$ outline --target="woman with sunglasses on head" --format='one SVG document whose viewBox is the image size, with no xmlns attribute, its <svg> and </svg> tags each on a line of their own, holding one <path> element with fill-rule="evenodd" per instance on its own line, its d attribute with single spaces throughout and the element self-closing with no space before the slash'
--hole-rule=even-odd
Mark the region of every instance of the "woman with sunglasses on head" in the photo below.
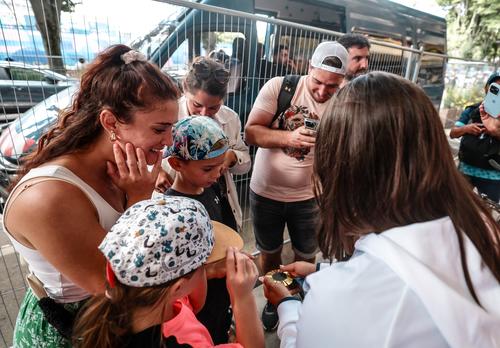
<svg viewBox="0 0 500 348">
<path fill-rule="evenodd" d="M 323 116 L 317 133 L 314 163 L 314 186 L 320 209 L 319 245 L 325 257 L 344 261 L 325 265 L 315 272 L 315 267 L 297 262 L 281 268 L 298 276 L 306 276 L 304 288 L 307 292 L 303 303 L 294 300 L 284 286 L 264 279 L 266 297 L 277 306 L 280 319 L 278 331 L 283 347 L 500 347 L 500 229 L 479 197 L 470 190 L 470 186 L 456 168 L 436 109 L 420 87 L 398 76 L 381 72 L 374 72 L 356 78 L 338 92 L 331 110 Z"/>
<path fill-rule="evenodd" d="M 170 79 L 140 53 L 122 45 L 115 45 L 99 54 L 83 75 L 71 106 L 62 112 L 56 125 L 40 139 L 37 151 L 24 160 L 23 171 L 6 204 L 3 225 L 15 248 L 28 262 L 31 273 L 31 281 L 18 315 L 14 337 L 14 347 L 70 347 L 71 318 L 88 298 L 105 290 L 105 260 L 97 247 L 108 231 L 125 209 L 136 202 L 150 197 L 160 168 L 162 148 L 172 144 L 172 126 L 177 120 L 179 91 Z M 148 165 L 154 168 L 148 171 Z"/>
<path fill-rule="evenodd" d="M 230 75 L 221 63 L 207 57 L 196 57 L 191 65 L 182 85 L 185 94 L 179 99 L 179 119 L 189 116 L 208 116 L 216 121 L 229 139 L 229 149 L 226 154 L 222 175 L 218 183 L 223 197 L 227 199 L 229 205 L 228 209 L 233 216 L 238 230 L 241 231 L 242 225 L 242 213 L 235 184 L 232 175 L 241 175 L 247 173 L 251 167 L 251 161 L 248 147 L 244 142 L 241 135 L 241 122 L 238 114 L 224 104 L 224 99 L 227 91 Z M 169 187 L 175 174 L 165 160 L 162 165 L 170 177 L 166 177 L 165 173 L 161 173 L 157 185 L 157 190 L 162 192 Z"/>
</svg>

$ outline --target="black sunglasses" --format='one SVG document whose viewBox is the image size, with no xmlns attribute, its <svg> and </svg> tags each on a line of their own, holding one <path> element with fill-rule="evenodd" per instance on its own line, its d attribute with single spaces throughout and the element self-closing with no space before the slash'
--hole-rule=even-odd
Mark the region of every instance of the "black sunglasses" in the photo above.
<svg viewBox="0 0 500 348">
<path fill-rule="evenodd" d="M 193 63 L 192 68 L 196 77 L 203 79 L 208 79 L 213 75 L 216 81 L 222 84 L 226 84 L 229 80 L 230 75 L 229 71 L 222 68 L 211 69 L 205 61 L 201 61 Z"/>
</svg>

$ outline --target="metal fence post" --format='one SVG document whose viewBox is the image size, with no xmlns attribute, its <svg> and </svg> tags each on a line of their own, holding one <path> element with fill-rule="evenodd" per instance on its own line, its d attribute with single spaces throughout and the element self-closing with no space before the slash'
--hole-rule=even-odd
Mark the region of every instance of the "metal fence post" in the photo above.
<svg viewBox="0 0 500 348">
<path fill-rule="evenodd" d="M 424 52 L 424 47 L 422 46 L 419 51 L 421 51 L 418 53 L 418 57 L 413 73 L 412 82 L 416 83 L 418 78 L 420 67 Z"/>
<path fill-rule="evenodd" d="M 409 58 L 408 56 L 407 62 L 405 74 L 404 78 L 410 80 L 410 74 L 413 57 L 413 51 L 409 51 Z M 411 46 L 412 50 L 414 47 L 412 44 Z"/>
</svg>

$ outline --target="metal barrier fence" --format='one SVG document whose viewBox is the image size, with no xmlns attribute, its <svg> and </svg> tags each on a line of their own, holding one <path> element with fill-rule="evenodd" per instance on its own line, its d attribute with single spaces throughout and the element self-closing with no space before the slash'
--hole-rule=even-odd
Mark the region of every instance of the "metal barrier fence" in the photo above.
<svg viewBox="0 0 500 348">
<path fill-rule="evenodd" d="M 129 42 L 132 24 L 110 27 L 108 19 L 78 17 L 78 13 L 61 15 L 63 31 L 63 58 L 66 62 L 67 75 L 78 78 L 85 64 L 91 61 L 99 51 L 110 44 L 126 43 L 148 55 L 151 60 L 172 76 L 180 80 L 185 73 L 188 62 L 198 55 L 207 55 L 219 60 L 231 71 L 231 79 L 226 104 L 238 113 L 244 126 L 259 89 L 271 77 L 289 73 L 307 74 L 309 61 L 315 48 L 321 41 L 337 39 L 342 33 L 232 10 L 223 9 L 183 0 L 163 0 L 164 12 L 171 14 L 168 20 L 162 21 L 150 32 Z M 13 14 L 14 23 L 5 23 L 5 16 L 0 21 L 0 59 L 10 58 L 0 64 L 0 79 L 6 78 L 7 91 L 0 89 L 0 120 L 10 121 L 16 118 L 19 113 L 69 85 L 74 85 L 76 80 L 46 72 L 46 57 L 52 54 L 42 52 L 41 38 L 31 19 L 33 10 L 28 6 L 21 11 L 14 6 L 9 9 Z M 383 70 L 397 74 L 420 84 L 439 108 L 445 81 L 454 81 L 457 86 L 464 66 L 474 66 L 483 72 L 494 71 L 493 66 L 483 62 L 470 62 L 455 60 L 453 74 L 444 75 L 447 56 L 408 47 L 402 47 L 389 42 L 371 40 L 370 70 Z M 38 138 L 56 119 L 57 111 L 67 105 L 68 99 L 60 94 L 24 114 L 24 122 L 19 124 L 17 134 L 11 129 L 5 129 L 0 138 L 0 183 L 5 187 L 9 177 L 17 170 L 17 161 L 27 149 L 32 148 Z M 1 261 L 0 266 L 0 347 L 9 346 L 12 341 L 12 333 L 18 308 L 26 287 L 23 277 L 26 267 L 22 265 L 7 238 L 0 232 Z M 235 177 L 244 217 L 245 242 L 252 243 L 248 203 L 250 173 Z M 288 48 L 289 60 L 277 65 L 278 57 L 274 48 L 280 45 Z M 158 13 L 158 2 L 142 2 L 141 7 L 145 8 L 154 4 Z M 199 15 L 188 17 L 192 10 L 199 10 Z M 20 143 L 17 136 L 24 136 L 29 139 Z M 34 67 L 26 65 L 27 60 L 38 64 Z M 77 57 L 83 57 L 87 62 L 77 63 Z M 13 102 L 13 107 L 7 108 L 9 97 Z M 476 74 L 475 78 L 485 80 L 483 75 Z M 25 18 L 26 22 L 19 22 L 18 18 Z M 28 122 L 31 117 L 35 122 Z"/>
</svg>

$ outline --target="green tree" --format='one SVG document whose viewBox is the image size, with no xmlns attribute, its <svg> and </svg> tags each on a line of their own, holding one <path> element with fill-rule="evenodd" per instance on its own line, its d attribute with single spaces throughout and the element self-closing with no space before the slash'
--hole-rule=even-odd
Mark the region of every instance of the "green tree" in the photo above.
<svg viewBox="0 0 500 348">
<path fill-rule="evenodd" d="M 448 51 L 450 55 L 458 56 L 468 59 L 474 59 L 494 61 L 498 58 L 500 42 L 500 1 L 496 0 L 437 0 L 438 4 L 448 9 L 447 19 L 448 25 Z"/>
<path fill-rule="evenodd" d="M 51 69 L 65 75 L 66 71 L 62 56 L 61 43 L 60 17 L 61 11 L 70 12 L 74 10 L 75 3 L 71 0 L 30 0 L 33 12 L 35 16 L 37 28 L 41 34 L 46 54 L 48 55 L 48 61 Z"/>
</svg>

